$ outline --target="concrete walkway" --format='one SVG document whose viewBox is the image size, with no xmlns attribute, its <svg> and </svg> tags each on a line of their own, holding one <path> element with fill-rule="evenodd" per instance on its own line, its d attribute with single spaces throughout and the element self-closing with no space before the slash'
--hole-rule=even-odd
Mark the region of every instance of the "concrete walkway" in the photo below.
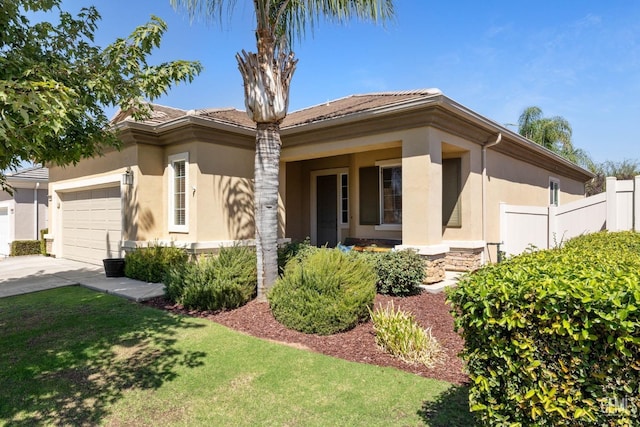
<svg viewBox="0 0 640 427">
<path fill-rule="evenodd" d="M 74 261 L 42 256 L 21 256 L 0 259 L 0 298 L 51 289 L 72 285 L 80 285 L 93 290 L 119 296 L 138 302 L 165 295 L 164 285 L 156 283 L 147 283 L 123 277 L 119 278 L 106 278 L 103 267 Z"/>
</svg>

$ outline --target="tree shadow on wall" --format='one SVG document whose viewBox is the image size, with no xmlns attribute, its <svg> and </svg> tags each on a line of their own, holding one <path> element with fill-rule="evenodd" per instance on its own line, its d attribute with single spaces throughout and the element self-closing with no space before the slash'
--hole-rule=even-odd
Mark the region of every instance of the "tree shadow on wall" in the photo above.
<svg viewBox="0 0 640 427">
<path fill-rule="evenodd" d="M 238 240 L 253 239 L 255 235 L 254 208 L 253 193 L 254 195 L 253 183 L 251 179 L 238 177 L 227 176 L 223 176 L 219 178 L 218 187 L 218 191 L 224 204 L 223 209 L 227 226 L 231 239 Z"/>
<path fill-rule="evenodd" d="M 469 409 L 469 390 L 468 386 L 461 386 L 453 385 L 446 391 L 438 396 L 435 401 L 425 401 L 422 408 L 418 411 L 418 415 L 424 420 L 425 424 L 435 427 L 469 427 L 477 425 L 473 415 Z"/>
<path fill-rule="evenodd" d="M 135 186 L 129 186 L 126 190 L 124 197 L 125 205 L 123 216 L 124 222 L 124 240 L 141 240 L 139 241 L 149 240 L 148 234 L 153 230 L 156 224 L 156 220 L 152 209 L 141 207 L 138 197 L 138 188 Z"/>
</svg>

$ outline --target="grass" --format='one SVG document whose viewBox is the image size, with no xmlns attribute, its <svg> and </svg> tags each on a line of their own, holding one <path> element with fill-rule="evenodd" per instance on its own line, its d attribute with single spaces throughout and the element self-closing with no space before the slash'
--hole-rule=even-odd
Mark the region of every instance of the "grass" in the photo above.
<svg viewBox="0 0 640 427">
<path fill-rule="evenodd" d="M 468 409 L 466 388 L 409 374 L 399 370 L 354 363 L 254 338 L 205 320 L 177 316 L 78 287 L 69 287 L 0 300 L 0 423 L 14 426 L 39 425 L 235 425 L 325 426 L 330 425 L 416 425 L 467 426 L 473 423 Z"/>
</svg>

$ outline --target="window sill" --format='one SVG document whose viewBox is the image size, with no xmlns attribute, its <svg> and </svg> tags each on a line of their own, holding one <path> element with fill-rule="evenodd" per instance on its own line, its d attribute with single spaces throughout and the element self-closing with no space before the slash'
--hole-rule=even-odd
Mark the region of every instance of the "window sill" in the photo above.
<svg viewBox="0 0 640 427">
<path fill-rule="evenodd" d="M 402 231 L 402 224 L 383 224 L 373 227 L 377 231 Z"/>
<path fill-rule="evenodd" d="M 186 227 L 170 227 L 168 230 L 169 233 L 179 233 L 188 234 L 189 232 L 188 228 Z"/>
</svg>

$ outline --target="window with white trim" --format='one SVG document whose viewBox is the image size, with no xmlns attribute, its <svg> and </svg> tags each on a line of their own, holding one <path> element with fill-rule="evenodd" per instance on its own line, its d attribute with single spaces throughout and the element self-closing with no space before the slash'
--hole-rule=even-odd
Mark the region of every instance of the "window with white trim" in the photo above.
<svg viewBox="0 0 640 427">
<path fill-rule="evenodd" d="M 169 231 L 174 232 L 188 232 L 188 196 L 187 192 L 188 186 L 188 153 L 182 153 L 169 156 L 169 221 Z"/>
<path fill-rule="evenodd" d="M 376 166 L 365 167 L 359 168 L 359 224 L 364 225 L 370 225 L 396 227 L 400 227 L 402 223 L 402 169 L 400 160 L 387 160 L 376 162 Z"/>
<path fill-rule="evenodd" d="M 558 206 L 559 204 L 559 194 L 560 184 L 559 180 L 554 178 L 550 178 L 549 183 L 549 204 L 553 206 Z"/>
<path fill-rule="evenodd" d="M 402 224 L 402 170 L 401 166 L 390 166 L 386 167 L 380 167 L 381 191 L 381 207 L 382 211 L 381 220 L 381 224 Z"/>
</svg>

